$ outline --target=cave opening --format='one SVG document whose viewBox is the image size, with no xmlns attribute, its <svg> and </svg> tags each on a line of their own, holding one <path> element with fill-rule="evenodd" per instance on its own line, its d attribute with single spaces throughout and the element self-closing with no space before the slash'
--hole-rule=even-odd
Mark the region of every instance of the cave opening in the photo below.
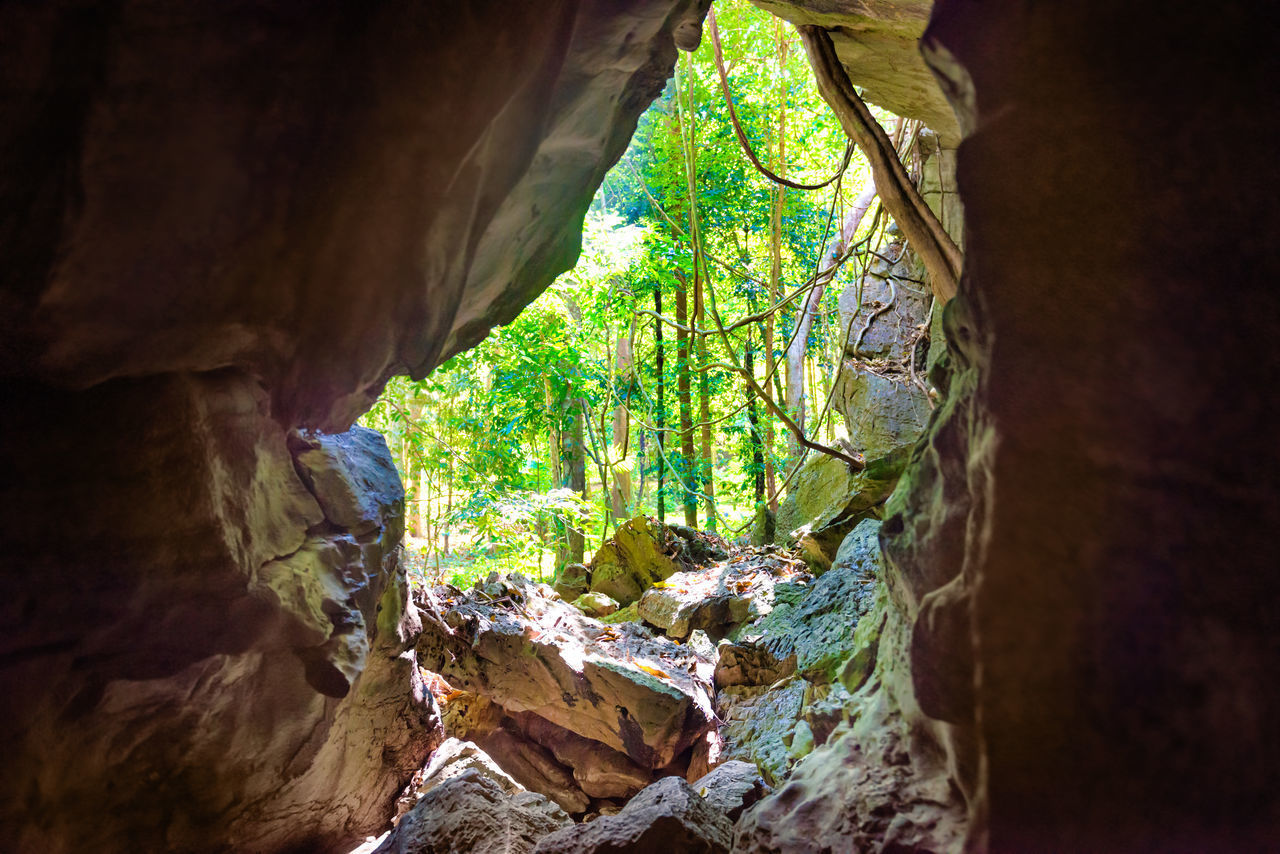
<svg viewBox="0 0 1280 854">
<path fill-rule="evenodd" d="M 0 324 L 0 489 L 4 521 L 0 698 L 7 770 L 0 785 L 0 847 L 5 850 L 344 851 L 466 851 L 1164 851 L 1269 850 L 1279 837 L 1277 639 L 1275 379 L 1277 320 L 1275 64 L 1260 4 L 982 4 L 969 0 L 840 2 L 664 0 L 523 5 L 56 2 L 0 5 Z"/>
</svg>

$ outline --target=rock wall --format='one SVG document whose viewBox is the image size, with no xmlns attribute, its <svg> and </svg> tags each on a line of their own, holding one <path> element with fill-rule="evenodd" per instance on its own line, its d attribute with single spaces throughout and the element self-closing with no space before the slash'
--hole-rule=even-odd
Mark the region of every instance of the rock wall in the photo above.
<svg viewBox="0 0 1280 854">
<path fill-rule="evenodd" d="M 882 532 L 892 604 L 878 661 L 896 660 L 898 699 L 913 736 L 906 759 L 937 753 L 934 778 L 951 780 L 968 805 L 967 851 L 1158 851 L 1265 850 L 1280 833 L 1280 800 L 1267 780 L 1280 748 L 1265 733 L 1280 717 L 1280 693 L 1265 675 L 1280 665 L 1275 618 L 1277 553 L 1269 533 L 1280 511 L 1274 489 L 1280 454 L 1267 436 L 1277 361 L 1268 342 L 1280 318 L 1273 236 L 1278 214 L 1267 193 L 1280 175 L 1270 157 L 1239 140 L 1270 137 L 1277 122 L 1266 93 L 1278 65 L 1256 5 L 1231 2 L 1206 10 L 1152 3 L 1002 4 L 939 0 L 921 44 L 966 135 L 957 156 L 966 250 L 965 276 L 943 319 L 949 349 L 931 373 L 943 396 L 887 510 Z M 746 825 L 748 850 L 804 850 L 804 828 L 830 812 L 817 784 L 790 793 L 809 819 L 786 818 L 781 791 Z M 828 23 L 849 38 L 859 10 L 836 10 Z M 886 832 L 870 850 L 920 850 Z M 845 752 L 855 766 L 869 755 L 865 741 Z M 929 826 L 907 810 L 900 831 Z M 789 786 L 824 778 L 801 767 Z M 827 780 L 841 768 L 833 747 Z"/>
<path fill-rule="evenodd" d="M 919 653 L 943 676 L 932 714 L 975 720 L 978 750 L 971 850 L 1197 851 L 1266 849 L 1280 836 L 1280 795 L 1270 780 L 1280 747 L 1268 734 L 1280 717 L 1280 690 L 1268 676 L 1279 664 L 1275 528 L 1280 506 L 1274 487 L 1280 453 L 1270 437 L 1278 362 L 1270 341 L 1280 321 L 1273 158 L 1239 140 L 1271 137 L 1279 120 L 1267 105 L 1278 66 L 1258 4 L 1229 2 L 1207 9 L 1150 2 L 1002 5 L 939 1 L 922 46 L 956 106 L 966 138 L 959 151 L 959 185 L 966 211 L 966 270 L 960 298 L 947 313 L 971 378 L 951 387 L 964 422 L 932 433 L 935 471 L 905 503 L 904 521 L 932 515 L 936 559 L 926 581 L 934 616 Z"/>
<path fill-rule="evenodd" d="M 50 394 L 47 388 L 9 390 L 2 493 L 8 534 L 0 592 L 5 624 L 3 691 L 9 771 L 2 785 L 4 848 L 15 851 L 152 850 L 276 849 L 304 843 L 318 850 L 385 821 L 389 799 L 440 737 L 438 715 L 421 682 L 411 647 L 419 626 L 398 560 L 404 495 L 386 445 L 376 433 L 358 428 L 342 436 L 289 435 L 267 416 L 267 399 L 258 384 L 237 371 L 114 381 L 86 392 Z"/>
<path fill-rule="evenodd" d="M 0 514 L 5 521 L 0 577 L 0 720 L 7 769 L 0 787 L 0 849 L 18 851 L 334 851 L 384 824 L 401 787 L 434 743 L 439 728 L 412 651 L 419 627 L 395 557 L 403 511 L 401 490 L 381 439 L 349 427 L 393 373 L 422 373 L 510 317 L 577 257 L 581 219 L 603 174 L 625 148 L 640 113 L 670 76 L 677 45 L 695 46 L 707 1 L 365 4 L 193 3 L 9 3 L 0 10 L 0 248 Z"/>
<path fill-rule="evenodd" d="M 1276 164 L 1244 139 L 1269 138 L 1277 122 L 1267 92 L 1278 66 L 1257 4 L 1229 3 L 1208 10 L 1154 3 L 1004 4 L 938 0 L 922 45 L 965 134 L 957 158 L 966 250 L 965 279 L 941 320 L 949 347 L 930 373 L 943 396 L 889 506 L 882 530 L 891 598 L 877 661 L 884 703 L 850 712 L 877 726 L 854 730 L 799 766 L 789 784 L 743 819 L 736 847 L 752 851 L 807 851 L 822 834 L 857 832 L 896 764 L 882 739 L 904 732 L 895 797 L 934 792 L 859 843 L 860 850 L 950 850 L 991 851 L 1163 851 L 1264 850 L 1280 837 L 1280 801 L 1268 778 L 1280 748 L 1266 733 L 1280 718 L 1280 692 L 1266 675 L 1279 665 L 1276 550 L 1270 531 L 1280 512 L 1274 489 L 1280 454 L 1269 437 L 1277 362 L 1269 342 L 1280 318 L 1274 245 Z M 872 100 L 919 118 L 908 98 L 889 104 L 865 64 L 878 38 L 866 33 L 868 5 L 796 3 L 778 13 L 796 20 L 821 14 L 833 37 L 860 41 L 860 60 L 845 63 Z M 951 188 L 944 170 L 931 198 L 948 216 Z M 956 794 L 969 817 L 958 823 Z"/>
</svg>

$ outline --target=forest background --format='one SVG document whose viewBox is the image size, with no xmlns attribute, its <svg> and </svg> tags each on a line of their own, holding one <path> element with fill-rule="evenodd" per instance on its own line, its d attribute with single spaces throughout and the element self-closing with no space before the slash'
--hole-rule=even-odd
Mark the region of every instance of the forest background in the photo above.
<svg viewBox="0 0 1280 854">
<path fill-rule="evenodd" d="M 845 431 L 830 400 L 849 329 L 842 328 L 836 297 L 848 283 L 856 283 L 883 240 L 887 219 L 873 202 L 869 167 L 819 95 L 795 29 L 745 2 L 718 1 L 716 11 L 723 66 L 740 130 L 761 166 L 788 182 L 818 189 L 796 190 L 761 174 L 740 145 L 717 67 L 715 39 L 707 37 L 695 54 L 683 54 L 664 93 L 644 115 L 628 151 L 605 178 L 585 217 L 581 260 L 511 322 L 419 381 L 395 377 L 361 423 L 385 434 L 407 490 L 406 562 L 419 581 L 450 580 L 461 585 L 498 567 L 548 580 L 557 567 L 584 560 L 626 519 L 645 514 L 739 538 L 778 500 L 807 451 L 799 438 L 840 449 Z M 871 108 L 901 150 L 910 150 L 911 124 Z"/>
</svg>

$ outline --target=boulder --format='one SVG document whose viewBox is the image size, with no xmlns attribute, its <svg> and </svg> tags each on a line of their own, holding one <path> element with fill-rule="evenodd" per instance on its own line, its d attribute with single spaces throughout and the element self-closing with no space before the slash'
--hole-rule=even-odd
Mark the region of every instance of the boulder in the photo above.
<svg viewBox="0 0 1280 854">
<path fill-rule="evenodd" d="M 693 631 L 700 630 L 717 639 L 729 634 L 733 629 L 769 610 L 772 588 L 772 578 L 764 574 L 757 578 L 733 577 L 729 571 L 722 573 L 681 572 L 645 591 L 639 602 L 638 613 L 646 622 L 663 629 L 668 636 L 681 640 L 688 638 Z"/>
<path fill-rule="evenodd" d="M 673 534 L 671 530 L 652 518 L 641 516 L 633 519 L 620 526 L 614 537 L 602 545 L 590 563 L 591 581 L 589 590 L 610 596 L 621 605 L 627 605 L 638 600 L 644 591 L 655 583 L 666 579 L 682 567 L 678 560 L 684 547 L 684 541 Z"/>
<path fill-rule="evenodd" d="M 426 668 L 439 672 L 453 686 L 483 695 L 511 714 L 527 712 L 623 753 L 642 768 L 655 769 L 669 764 L 715 725 L 708 686 L 696 675 L 699 663 L 708 667 L 691 648 L 652 634 L 634 622 L 605 627 L 556 597 L 546 588 L 515 576 L 466 593 L 444 586 L 426 592 L 423 600 L 424 630 L 417 648 Z"/>
<path fill-rule="evenodd" d="M 807 679 L 821 684 L 834 681 L 844 661 L 852 654 L 854 633 L 861 617 L 870 611 L 875 599 L 877 579 L 864 571 L 850 568 L 830 571 L 813 582 L 800 602 L 796 604 L 778 603 L 769 614 L 744 629 L 737 638 L 739 647 L 765 647 L 778 662 L 784 662 L 793 654 L 796 659 L 795 667 Z M 744 649 L 742 659 L 761 660 L 758 655 L 753 659 Z"/>
<path fill-rule="evenodd" d="M 564 828 L 543 838 L 535 849 L 538 854 L 591 854 L 624 851 L 634 854 L 728 854 L 732 839 L 732 824 L 726 815 L 702 799 L 687 782 L 677 777 L 666 777 L 651 785 L 632 798 L 616 815 L 603 815 L 589 823 Z"/>
<path fill-rule="evenodd" d="M 718 647 L 718 657 L 714 672 L 714 683 L 718 689 L 735 685 L 768 686 L 795 673 L 797 665 L 797 654 L 792 650 L 779 657 L 778 651 L 767 644 L 750 641 L 731 642 L 725 639 Z"/>
<path fill-rule="evenodd" d="M 462 854 L 466 852 L 485 852 L 489 854 L 529 854 L 541 838 L 571 824 L 567 814 L 543 795 L 525 791 L 512 793 L 490 776 L 475 769 L 469 769 L 445 780 L 425 794 L 408 813 L 403 816 L 395 829 L 375 850 L 375 854 Z"/>
<path fill-rule="evenodd" d="M 583 564 L 571 563 L 565 566 L 559 571 L 552 585 L 553 589 L 567 602 L 574 602 L 588 590 L 590 582 L 590 575 L 587 569 Z"/>
<path fill-rule="evenodd" d="M 575 783 L 572 770 L 559 763 L 550 751 L 511 728 L 503 726 L 494 730 L 482 738 L 481 743 L 486 753 L 508 774 L 526 789 L 546 795 L 569 814 L 585 813 L 590 804 L 590 799 Z"/>
<path fill-rule="evenodd" d="M 893 367 L 871 367 L 860 361 L 845 359 L 837 378 L 837 404 L 843 414 L 852 445 L 870 459 L 880 458 L 914 445 L 927 425 L 931 410 L 929 396 L 920 377 L 920 383 L 912 381 L 910 372 Z"/>
<path fill-rule="evenodd" d="M 528 738 L 548 749 L 558 762 L 571 769 L 574 781 L 585 794 L 594 799 L 628 798 L 653 781 L 654 772 L 636 764 L 623 753 L 612 749 L 599 742 L 588 739 L 529 713 L 520 713 L 514 716 L 517 723 Z"/>
<path fill-rule="evenodd" d="M 883 457 L 869 458 L 864 471 L 852 472 L 844 462 L 825 455 L 812 455 L 797 475 L 778 511 L 777 534 L 780 539 L 789 537 L 795 539 L 809 535 L 812 541 L 805 558 L 820 571 L 829 566 L 845 536 L 860 521 L 885 502 L 895 487 L 909 457 L 909 448 L 901 448 Z"/>
<path fill-rule="evenodd" d="M 597 618 L 607 616 L 618 611 L 619 607 L 617 602 L 603 593 L 594 592 L 583 594 L 573 601 L 573 605 L 588 616 Z"/>
<path fill-rule="evenodd" d="M 894 728 L 876 739 L 848 733 L 828 746 L 816 749 L 799 763 L 788 781 L 743 814 L 736 828 L 734 854 L 770 854 L 774 852 L 847 851 L 898 851 L 947 852 L 961 850 L 966 816 L 945 775 L 917 774 L 899 729 Z"/>
<path fill-rule="evenodd" d="M 723 722 L 720 733 L 724 740 L 723 758 L 753 762 L 770 785 L 776 785 L 785 780 L 794 759 L 789 750 L 795 728 L 802 715 L 807 683 L 801 678 L 792 678 L 777 686 L 729 686 L 717 695 L 717 709 Z"/>
<path fill-rule="evenodd" d="M 301 431 L 290 439 L 297 470 L 306 486 L 315 495 L 327 521 L 357 536 L 378 529 L 387 506 L 403 500 L 403 490 L 394 463 L 385 451 L 386 442 L 378 432 L 354 425 L 347 433 L 329 435 Z"/>
<path fill-rule="evenodd" d="M 741 817 L 736 829 L 735 850 L 748 854 L 790 854 L 827 849 L 835 851 L 954 851 L 962 849 L 968 809 L 952 774 L 972 771 L 972 754 L 948 754 L 940 738 L 940 725 L 925 718 L 914 700 L 910 657 L 911 625 L 880 584 L 872 611 L 861 619 L 839 681 L 826 685 L 811 685 L 800 703 L 797 724 L 782 738 L 788 759 L 797 759 L 784 783 Z M 770 720 L 757 713 L 745 715 L 756 739 Z M 764 740 L 763 745 L 776 760 L 778 740 Z M 853 662 L 870 662 L 871 673 L 863 673 Z"/>
<path fill-rule="evenodd" d="M 772 790 L 760 775 L 754 763 L 737 760 L 729 760 L 692 783 L 691 786 L 713 809 L 735 822 L 745 810 L 760 800 Z"/>
<path fill-rule="evenodd" d="M 490 779 L 510 795 L 523 790 L 522 786 L 495 763 L 493 759 L 474 743 L 449 737 L 434 751 L 428 764 L 424 769 L 422 777 L 416 788 L 416 793 L 419 797 L 439 785 L 465 772 L 472 771 Z"/>
</svg>

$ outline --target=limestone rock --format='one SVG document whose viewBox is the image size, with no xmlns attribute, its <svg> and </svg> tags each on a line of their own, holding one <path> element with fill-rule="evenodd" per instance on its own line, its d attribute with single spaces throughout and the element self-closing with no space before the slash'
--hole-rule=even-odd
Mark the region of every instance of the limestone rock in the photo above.
<svg viewBox="0 0 1280 854">
<path fill-rule="evenodd" d="M 823 745 L 840 726 L 850 722 L 850 710 L 854 705 L 854 696 L 840 681 L 828 684 L 813 686 L 802 714 L 815 745 Z"/>
<path fill-rule="evenodd" d="M 883 578 L 884 564 L 879 539 L 881 523 L 877 520 L 867 519 L 859 523 L 841 542 L 831 566 L 833 570 L 851 570 L 865 578 Z"/>
<path fill-rule="evenodd" d="M 0 132 L 6 172 L 23 169 L 27 179 L 5 189 L 4 208 L 29 216 L 30 232 L 21 232 L 12 299 L 3 321 L 0 374 L 84 388 L 116 378 L 236 369 L 260 378 L 282 423 L 341 432 L 371 403 L 389 376 L 410 371 L 420 375 L 512 317 L 577 258 L 583 212 L 602 176 L 626 148 L 641 112 L 661 91 L 675 63 L 677 31 L 688 44 L 707 8 L 697 0 L 645 0 L 637 5 L 506 9 L 501 16 L 439 3 L 370 10 L 356 27 L 336 9 L 287 11 L 218 4 L 162 9 L 131 1 L 83 19 L 74 3 L 56 2 L 41 15 L 9 13 L 0 27 L 43 56 L 74 36 L 86 64 L 109 55 L 119 59 L 86 72 L 78 65 L 5 66 L 15 95 Z M 43 135 L 41 97 L 74 97 L 55 144 L 31 148 Z M 480 68 L 474 58 L 492 48 L 504 53 L 504 70 Z M 75 168 L 74 193 L 55 177 Z M 95 74 L 94 90 L 82 93 L 80 73 Z"/>
<path fill-rule="evenodd" d="M 860 362 L 845 360 L 837 379 L 837 404 L 849 431 L 851 444 L 871 460 L 914 445 L 926 427 L 931 412 L 927 390 L 911 380 L 909 374 L 894 367 L 873 369 Z"/>
<path fill-rule="evenodd" d="M 641 790 L 653 780 L 654 772 L 634 763 L 624 753 L 614 750 L 599 742 L 588 739 L 529 713 L 519 713 L 515 718 L 522 731 L 533 741 L 549 749 L 557 761 L 571 769 L 574 781 L 584 793 L 594 799 L 627 798 Z"/>
<path fill-rule="evenodd" d="M 670 637 L 683 640 L 699 629 L 718 640 L 739 626 L 769 611 L 772 602 L 773 576 L 744 561 L 718 567 L 715 572 L 692 571 L 677 573 L 647 590 L 639 601 L 638 614 L 647 622 L 664 630 Z"/>
<path fill-rule="evenodd" d="M 779 508 L 777 528 L 779 537 L 813 535 L 816 559 L 822 571 L 830 564 L 846 534 L 873 509 L 884 503 L 894 489 L 910 455 L 909 449 L 903 448 L 884 457 L 869 459 L 863 471 L 853 472 L 842 462 L 826 455 L 813 455 L 804 465 Z"/>
<path fill-rule="evenodd" d="M 819 850 L 846 851 L 914 851 L 947 852 L 960 850 L 966 818 L 943 776 L 914 776 L 904 743 L 894 740 L 868 755 L 858 738 L 849 733 L 837 741 L 806 756 L 786 783 L 743 815 L 736 829 L 733 851 L 742 854 L 785 852 L 789 854 Z"/>
<path fill-rule="evenodd" d="M 852 2 L 821 0 L 752 0 L 755 4 L 796 25 L 818 24 L 829 31 L 838 55 L 853 83 L 864 90 L 864 98 L 897 114 L 922 120 L 942 137 L 949 147 L 957 146 L 961 133 L 953 111 L 920 55 L 918 43 L 925 30 L 933 4 L 927 0 L 859 0 Z"/>
<path fill-rule="evenodd" d="M 403 499 L 403 489 L 393 462 L 387 454 L 378 452 L 385 447 L 384 437 L 372 430 L 354 425 L 347 433 L 332 435 L 304 433 L 294 438 L 291 443 L 298 471 L 307 487 L 316 497 L 327 520 L 354 535 L 361 535 L 378 527 L 387 507 Z"/>
<path fill-rule="evenodd" d="M 967 769 L 972 756 L 946 753 L 941 725 L 926 719 L 915 701 L 910 670 L 910 621 L 880 586 L 872 611 L 863 618 L 853 639 L 849 662 L 870 659 L 874 671 L 860 679 L 810 687 L 799 707 L 800 722 L 781 740 L 790 756 L 800 756 L 788 779 L 741 818 L 736 831 L 735 852 L 794 854 L 816 850 L 885 850 L 952 851 L 961 848 L 966 824 L 966 806 L 953 777 L 956 768 Z M 767 726 L 761 715 L 743 715 L 756 734 Z M 779 738 L 764 741 L 777 761 Z"/>
<path fill-rule="evenodd" d="M 231 370 L 213 374 L 141 379 L 88 391 L 6 397 L 0 485 L 9 534 L 5 559 L 41 575 L 42 588 L 26 588 L 26 574 L 0 573 L 7 649 L 0 685 L 13 738 L 6 747 L 11 769 L 0 783 L 0 848 L 15 850 L 201 849 L 216 844 L 274 852 L 304 837 L 347 846 L 387 823 L 395 797 L 440 738 L 438 711 L 421 678 L 412 646 L 420 625 L 396 551 L 402 528 L 402 495 L 385 444 L 364 437 L 345 446 L 344 470 L 391 473 L 375 486 L 377 525 L 357 533 L 326 522 L 319 501 L 299 476 L 287 433 L 268 413 L 268 402 L 257 380 Z M 49 519 L 77 519 L 53 540 L 33 537 Z M 42 497 L 42 482 L 69 484 L 56 499 Z M 304 832 L 296 820 L 302 812 L 316 816 Z M 142 767 L 157 769 L 157 780 L 130 771 Z M 22 817 L 10 815 L 11 804 L 24 804 Z"/>
<path fill-rule="evenodd" d="M 877 577 L 852 569 L 831 570 L 813 582 L 802 601 L 795 605 L 779 604 L 768 615 L 747 627 L 738 637 L 739 644 L 765 646 L 780 663 L 794 653 L 798 671 L 811 681 L 825 683 L 834 680 L 840 667 L 852 652 L 852 640 L 860 618 L 871 610 L 875 595 Z"/>
<path fill-rule="evenodd" d="M 656 582 L 663 581 L 682 567 L 677 561 L 683 543 L 670 530 L 651 518 L 640 516 L 620 526 L 614 537 L 604 544 L 591 560 L 591 591 L 606 594 L 623 606 L 638 600 L 644 591 Z"/>
<path fill-rule="evenodd" d="M 724 723 L 720 730 L 724 741 L 723 758 L 755 762 L 765 780 L 774 786 L 786 779 L 793 759 L 789 751 L 791 737 L 802 714 L 806 687 L 804 680 L 795 677 L 777 687 L 729 686 L 717 695 L 717 709 Z"/>
<path fill-rule="evenodd" d="M 690 648 L 651 634 L 638 624 L 626 623 L 606 627 L 517 575 L 494 587 L 506 592 L 496 599 L 482 588 L 465 593 L 443 586 L 428 592 L 423 604 L 425 627 L 417 648 L 425 666 L 442 674 L 451 685 L 481 694 L 511 713 L 530 712 L 561 727 L 625 753 L 636 765 L 653 770 L 667 765 L 712 727 L 714 718 L 707 686 L 695 675 L 699 658 Z"/>
<path fill-rule="evenodd" d="M 530 854 L 540 838 L 571 824 L 567 814 L 543 795 L 527 792 L 510 793 L 490 776 L 469 768 L 428 791 L 400 821 L 389 837 L 375 850 L 375 854 L 463 854 L 467 852 L 483 852 L 495 854 Z"/>
<path fill-rule="evenodd" d="M 552 587 L 566 602 L 574 602 L 588 590 L 590 581 L 590 574 L 584 565 L 576 563 L 569 563 L 558 572 Z"/>
<path fill-rule="evenodd" d="M 417 788 L 417 793 L 421 795 L 451 779 L 465 772 L 472 771 L 490 779 L 509 795 L 523 790 L 522 786 L 513 778 L 505 772 L 476 744 L 449 737 L 434 751 Z"/>
<path fill-rule="evenodd" d="M 731 821 L 736 821 L 746 809 L 752 806 L 770 792 L 771 788 L 760 776 L 754 763 L 737 760 L 730 760 L 693 782 L 691 786 L 713 809 L 724 815 Z"/>
<path fill-rule="evenodd" d="M 626 622 L 635 623 L 641 623 L 641 618 L 639 612 L 639 602 L 637 601 L 619 609 L 611 614 L 598 618 L 604 624 L 609 625 L 613 625 Z"/>
<path fill-rule="evenodd" d="M 524 788 L 547 796 L 569 814 L 583 814 L 590 805 L 590 799 L 575 783 L 571 769 L 560 764 L 549 750 L 506 727 L 499 727 L 482 738 L 482 745 L 485 751 L 498 765 Z"/>
<path fill-rule="evenodd" d="M 540 854 L 594 854 L 613 851 L 627 851 L 636 854 L 727 854 L 732 841 L 732 824 L 725 815 L 703 800 L 687 782 L 677 777 L 666 777 L 651 785 L 634 797 L 617 815 L 603 816 L 589 823 L 562 829 L 542 839 L 535 850 Z"/>
<path fill-rule="evenodd" d="M 573 601 L 573 605 L 588 616 L 597 618 L 610 615 L 618 611 L 619 607 L 618 603 L 608 596 L 602 593 L 595 592 L 583 594 Z"/>
<path fill-rule="evenodd" d="M 714 682 L 718 689 L 735 685 L 768 686 L 795 673 L 797 664 L 797 655 L 793 649 L 780 658 L 776 650 L 767 644 L 750 641 L 733 642 L 726 640 L 718 647 L 719 654 L 714 672 Z"/>
<path fill-rule="evenodd" d="M 635 3 L 328 5 L 122 2 L 96 5 L 54 0 L 1 8 L 3 100 L 0 250 L 0 493 L 5 521 L 0 697 L 4 697 L 7 771 L 0 783 L 0 849 L 45 852 L 144 850 L 338 851 L 386 823 L 392 799 L 437 739 L 434 711 L 411 652 L 416 616 L 394 554 L 400 536 L 395 481 L 370 483 L 364 463 L 341 469 L 375 444 L 364 432 L 336 440 L 294 430 L 342 434 L 395 374 L 421 374 L 515 315 L 578 256 L 582 215 L 603 174 L 625 149 L 641 112 L 664 88 L 680 44 L 693 44 L 707 0 L 641 0 Z M 292 456 L 292 439 L 317 445 Z"/>
</svg>

